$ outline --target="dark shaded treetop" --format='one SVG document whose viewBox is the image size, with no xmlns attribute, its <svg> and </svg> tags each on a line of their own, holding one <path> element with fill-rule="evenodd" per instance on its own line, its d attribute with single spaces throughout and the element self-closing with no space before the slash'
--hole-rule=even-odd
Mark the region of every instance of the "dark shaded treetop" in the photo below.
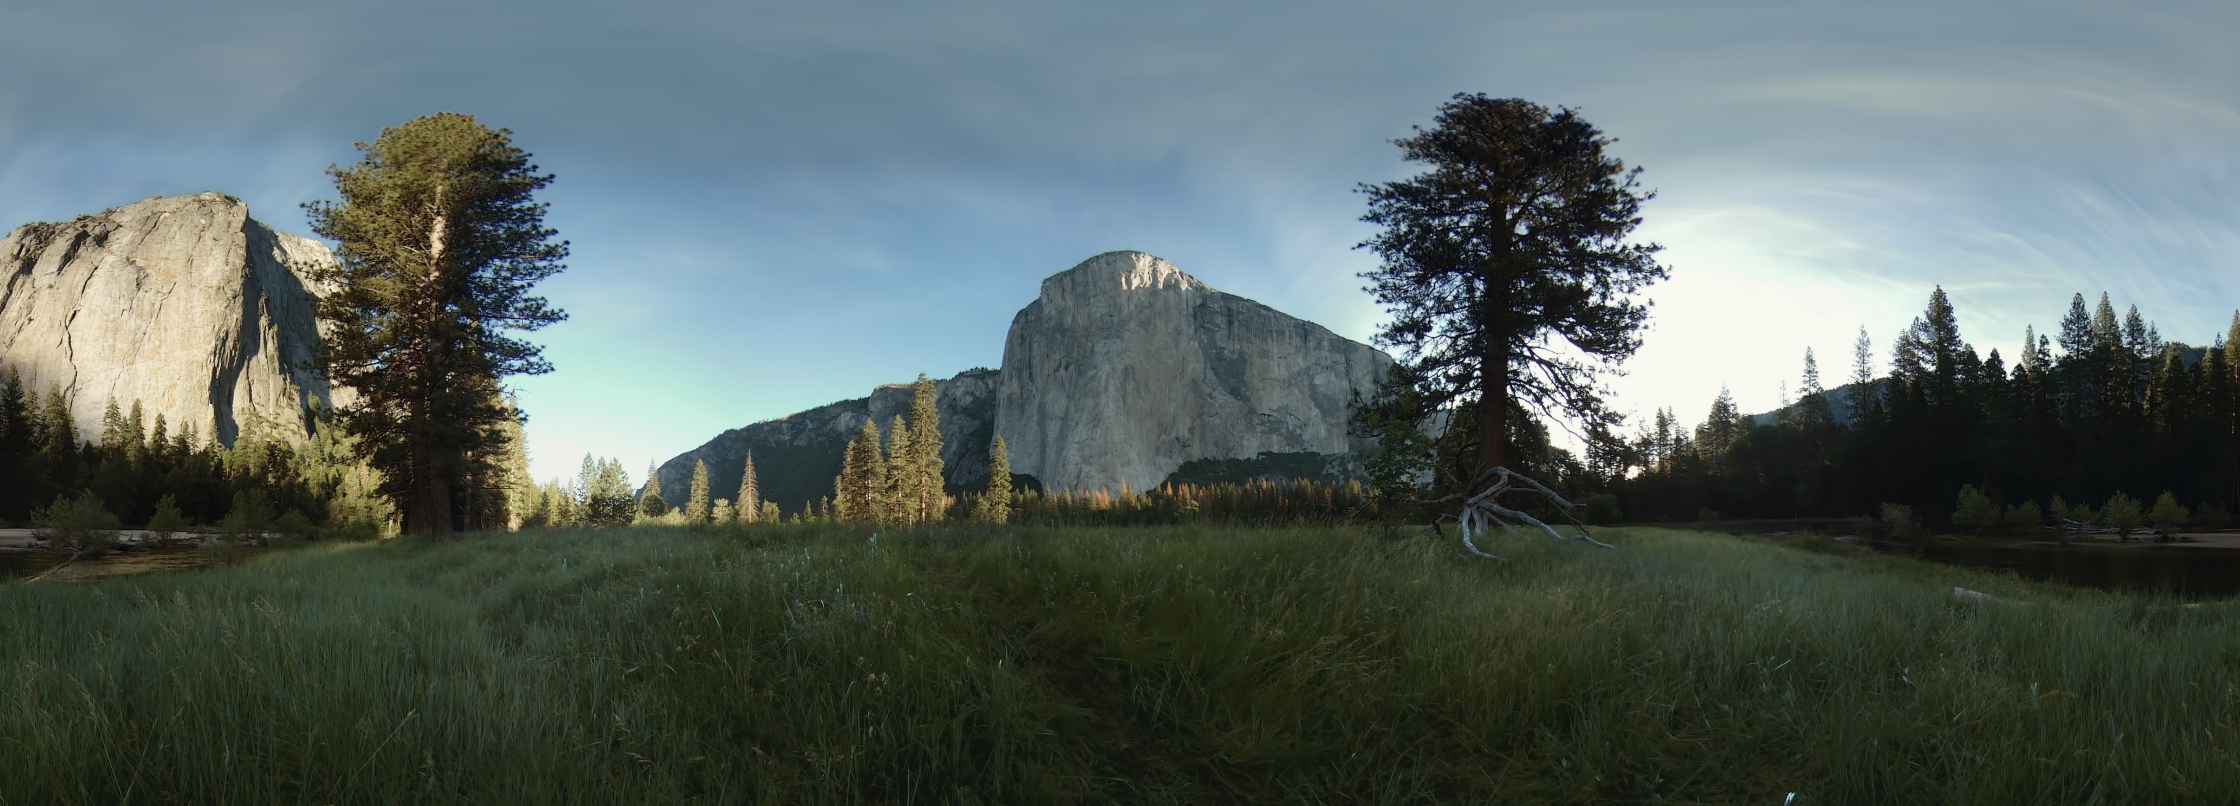
<svg viewBox="0 0 2240 806">
<path fill-rule="evenodd" d="M 1376 340 L 1401 351 L 1419 386 L 1420 415 L 1484 397 L 1512 399 L 1547 417 L 1578 420 L 1589 437 L 1605 437 L 1618 418 L 1605 404 L 1598 376 L 1635 352 L 1649 309 L 1630 295 L 1669 274 L 1654 258 L 1658 245 L 1628 243 L 1642 203 L 1655 195 L 1640 188 L 1637 170 L 1604 153 L 1611 140 L 1569 108 L 1550 109 L 1527 101 L 1460 93 L 1438 111 L 1433 127 L 1396 142 L 1407 160 L 1430 167 L 1413 178 L 1360 188 L 1371 200 L 1365 219 L 1384 230 L 1361 245 L 1382 257 L 1382 266 L 1365 274 L 1371 292 L 1394 313 Z"/>
</svg>

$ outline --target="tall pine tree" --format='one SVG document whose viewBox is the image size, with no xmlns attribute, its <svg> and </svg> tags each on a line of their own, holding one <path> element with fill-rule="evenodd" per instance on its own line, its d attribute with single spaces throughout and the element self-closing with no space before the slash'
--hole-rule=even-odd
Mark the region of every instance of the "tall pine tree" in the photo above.
<svg viewBox="0 0 2240 806">
<path fill-rule="evenodd" d="M 565 315 L 529 292 L 536 283 L 560 271 L 568 246 L 543 224 L 546 207 L 533 196 L 551 183 L 503 129 L 491 129 L 464 115 L 440 112 L 383 131 L 354 165 L 329 167 L 340 200 L 307 204 L 314 232 L 337 243 L 335 264 L 312 267 L 313 279 L 332 289 L 316 306 L 325 338 L 319 364 L 336 383 L 356 390 L 357 399 L 337 412 L 359 453 L 386 479 L 382 491 L 402 507 L 407 531 L 447 537 L 474 515 L 459 499 L 472 494 L 463 488 L 497 460 L 495 422 L 520 416 L 500 397 L 502 376 L 550 372 L 538 346 L 506 334 L 559 322 Z"/>
<path fill-rule="evenodd" d="M 1013 494 L 1010 468 L 1006 443 L 1001 436 L 996 436 L 991 445 L 989 460 L 989 477 L 981 511 L 985 520 L 1000 525 L 1008 522 Z"/>
<path fill-rule="evenodd" d="M 761 497 L 751 449 L 745 459 L 735 505 L 739 521 L 749 523 L 758 522 L 761 514 Z"/>
<path fill-rule="evenodd" d="M 1403 361 L 1358 418 L 1377 431 L 1384 453 L 1420 455 L 1418 470 L 1462 466 L 1445 493 L 1474 493 L 1497 482 L 1496 468 L 1520 469 L 1525 463 L 1511 456 L 1511 441 L 1539 429 L 1521 421 L 1533 413 L 1577 422 L 1593 448 L 1615 443 L 1608 429 L 1620 419 L 1605 403 L 1599 376 L 1635 352 L 1648 312 L 1632 295 L 1669 274 L 1654 258 L 1659 246 L 1629 240 L 1650 193 L 1639 188 L 1638 172 L 1605 151 L 1614 142 L 1571 109 L 1552 109 L 1523 100 L 1460 93 L 1438 110 L 1433 127 L 1397 141 L 1405 159 L 1428 169 L 1414 177 L 1361 188 L 1371 201 L 1364 219 L 1382 230 L 1361 245 L 1378 253 L 1381 266 L 1363 275 L 1393 316 L 1377 340 L 1403 351 Z M 1438 417 L 1451 423 L 1445 458 L 1426 454 L 1413 434 Z"/>
<path fill-rule="evenodd" d="M 867 418 L 844 453 L 842 471 L 836 482 L 834 505 L 837 517 L 851 523 L 868 524 L 880 522 L 887 487 L 886 468 L 881 454 L 880 435 L 875 424 Z"/>
<path fill-rule="evenodd" d="M 921 373 L 914 386 L 912 404 L 909 410 L 910 436 L 904 451 L 908 470 L 912 477 L 910 488 L 912 497 L 908 504 L 913 510 L 910 522 L 923 524 L 940 520 L 944 512 L 944 463 L 940 454 L 944 443 L 940 433 L 936 383 Z"/>
<path fill-rule="evenodd" d="M 881 516 L 877 521 L 911 526 L 916 523 L 921 476 L 912 465 L 913 455 L 911 448 L 913 437 L 912 430 L 903 415 L 897 415 L 892 419 L 887 436 L 885 456 L 883 464 L 887 483 L 879 505 Z"/>
<path fill-rule="evenodd" d="M 685 520 L 689 523 L 697 524 L 709 522 L 711 507 L 708 472 L 704 461 L 696 460 L 689 487 L 688 496 L 684 511 Z"/>
<path fill-rule="evenodd" d="M 638 515 L 647 518 L 656 518 L 666 515 L 670 508 L 661 494 L 658 468 L 649 463 L 649 469 L 647 479 L 638 499 Z"/>
</svg>

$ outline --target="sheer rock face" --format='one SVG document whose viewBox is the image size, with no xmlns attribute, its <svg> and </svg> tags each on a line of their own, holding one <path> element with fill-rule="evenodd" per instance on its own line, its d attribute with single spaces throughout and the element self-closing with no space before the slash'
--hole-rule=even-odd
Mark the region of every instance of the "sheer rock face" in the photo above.
<svg viewBox="0 0 2240 806">
<path fill-rule="evenodd" d="M 1038 299 L 1016 314 L 1007 338 L 996 405 L 995 433 L 1005 437 L 1014 472 L 1034 476 L 1049 489 L 1142 489 L 1157 485 L 1188 460 L 1249 459 L 1266 452 L 1344 454 L 1366 446 L 1348 435 L 1347 425 L 1353 393 L 1369 394 L 1393 362 L 1385 353 L 1248 299 L 1217 291 L 1151 254 L 1126 251 L 1101 254 L 1044 281 Z"/>
<path fill-rule="evenodd" d="M 319 340 L 312 289 L 293 266 L 333 260 L 321 243 L 276 231 L 250 218 L 245 203 L 217 192 L 150 200 L 65 222 L 16 227 L 0 243 L 0 364 L 21 373 L 27 392 L 42 399 L 51 385 L 62 388 L 83 439 L 99 440 L 103 414 L 112 398 L 127 412 L 137 399 L 150 422 L 160 412 L 174 434 L 189 423 L 229 444 L 256 414 L 288 434 L 304 434 L 308 402 L 337 403 L 322 376 L 306 367 Z"/>
<path fill-rule="evenodd" d="M 1044 280 L 1039 298 L 1017 314 L 1006 341 L 1002 370 L 973 370 L 936 383 L 948 484 L 952 491 L 983 489 L 992 437 L 1005 437 L 1013 469 L 1053 489 L 1150 489 L 1193 460 L 1244 460 L 1257 469 L 1274 453 L 1284 466 L 1313 464 L 1316 476 L 1348 475 L 1352 452 L 1368 446 L 1346 432 L 1352 395 L 1371 392 L 1392 362 L 1384 353 L 1250 300 L 1216 291 L 1154 255 L 1114 251 Z M 868 417 L 885 429 L 911 403 L 909 385 L 889 385 L 870 395 L 731 430 L 659 467 L 662 494 L 672 502 L 685 500 L 694 460 L 707 460 L 713 497 L 734 497 L 745 457 L 752 449 L 764 498 L 794 513 L 807 501 L 831 495 L 846 444 Z"/>
<path fill-rule="evenodd" d="M 695 461 L 707 462 L 712 498 L 735 498 L 747 454 L 753 452 L 762 499 L 776 503 L 788 512 L 796 512 L 809 501 L 831 495 L 846 446 L 867 419 L 877 424 L 884 439 L 895 417 L 907 413 L 915 393 L 910 383 L 877 386 L 870 396 L 840 402 L 726 431 L 696 449 L 670 459 L 658 467 L 663 498 L 675 504 L 686 500 Z M 946 478 L 951 489 L 977 488 L 986 478 L 988 449 L 992 440 L 997 371 L 978 368 L 935 382 Z"/>
</svg>

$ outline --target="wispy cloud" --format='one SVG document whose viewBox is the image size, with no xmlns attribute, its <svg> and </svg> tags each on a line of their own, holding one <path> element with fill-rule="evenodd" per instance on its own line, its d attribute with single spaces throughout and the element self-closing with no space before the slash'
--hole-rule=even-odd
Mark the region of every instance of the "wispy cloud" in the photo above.
<svg viewBox="0 0 2240 806">
<path fill-rule="evenodd" d="M 1361 3 L 733 2 L 88 2 L 0 6 L 0 221 L 62 218 L 156 195 L 218 189 L 246 197 L 260 218 L 301 232 L 298 204 L 329 192 L 319 171 L 386 126 L 435 110 L 465 111 L 507 128 L 561 179 L 548 198 L 577 257 L 549 292 L 577 317 L 544 333 L 560 372 L 526 382 L 539 475 L 563 475 L 586 450 L 638 463 L 687 448 L 719 430 L 912 377 L 998 361 L 1003 329 L 1041 277 L 1109 247 L 1158 252 L 1211 282 L 1362 338 L 1380 318 L 1353 275 L 1369 266 L 1355 185 L 1407 174 L 1390 144 L 1455 91 L 1478 91 L 1582 108 L 1659 191 L 1643 233 L 1667 244 L 1676 279 L 1657 290 L 1656 331 L 1621 389 L 1623 406 L 1700 412 L 1724 381 L 1747 408 L 1765 407 L 1811 345 L 1832 376 L 1860 323 L 1885 340 L 1943 283 L 1978 346 L 2010 346 L 2026 323 L 2051 324 L 2072 292 L 2106 290 L 2160 321 L 2167 336 L 2205 341 L 2240 301 L 2240 151 L 2240 6 L 2216 3 Z"/>
</svg>

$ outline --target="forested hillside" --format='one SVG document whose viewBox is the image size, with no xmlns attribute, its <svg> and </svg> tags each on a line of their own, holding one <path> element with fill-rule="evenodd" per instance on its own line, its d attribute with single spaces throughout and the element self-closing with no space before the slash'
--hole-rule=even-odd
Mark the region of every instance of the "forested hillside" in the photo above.
<svg viewBox="0 0 2240 806">
<path fill-rule="evenodd" d="M 2104 294 L 2095 309 L 2079 293 L 2051 337 L 2029 329 L 2021 355 L 1980 354 L 1962 337 L 1948 296 L 1939 288 L 1920 317 L 1889 346 L 1887 373 L 1875 373 L 1877 353 L 1863 331 L 1854 352 L 1851 393 L 1839 402 L 1822 388 L 1810 353 L 1798 401 L 1764 424 L 1753 424 L 1722 394 L 1702 424 L 1687 429 L 1671 411 L 1660 411 L 1631 447 L 1629 478 L 1617 486 L 1629 516 L 1645 520 L 1692 520 L 1710 510 L 1726 517 L 1848 516 L 1873 512 L 1883 503 L 1909 504 L 1934 523 L 1949 519 L 1962 486 L 1973 486 L 2008 509 L 2031 501 L 2048 517 L 2085 513 L 2120 493 L 2143 502 L 2169 491 L 2200 522 L 2222 522 L 2240 495 L 2240 463 L 2234 462 L 2240 423 L 2240 367 L 2227 356 L 2227 346 L 2240 338 L 2240 319 L 2205 347 L 2165 341 L 2134 307 L 2121 318 Z"/>
</svg>

